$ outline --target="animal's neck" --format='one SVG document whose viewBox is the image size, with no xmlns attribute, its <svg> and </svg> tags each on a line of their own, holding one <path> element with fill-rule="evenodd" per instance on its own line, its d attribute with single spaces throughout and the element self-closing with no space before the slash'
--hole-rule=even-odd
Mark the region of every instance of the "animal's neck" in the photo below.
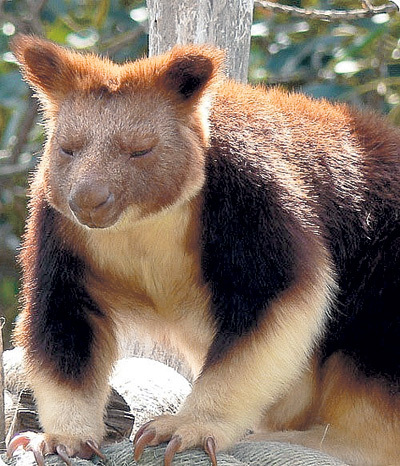
<svg viewBox="0 0 400 466">
<path fill-rule="evenodd" d="M 92 263 L 93 269 L 102 275 L 111 275 L 122 282 L 128 281 L 131 289 L 139 290 L 153 299 L 161 299 L 161 295 L 169 294 L 169 288 L 184 280 L 186 276 L 194 277 L 199 275 L 200 271 L 199 243 L 200 239 L 199 211 L 201 200 L 197 199 L 174 206 L 148 218 L 135 222 L 127 227 L 126 221 L 123 228 L 113 228 L 105 230 L 91 230 L 87 232 L 89 253 Z"/>
</svg>

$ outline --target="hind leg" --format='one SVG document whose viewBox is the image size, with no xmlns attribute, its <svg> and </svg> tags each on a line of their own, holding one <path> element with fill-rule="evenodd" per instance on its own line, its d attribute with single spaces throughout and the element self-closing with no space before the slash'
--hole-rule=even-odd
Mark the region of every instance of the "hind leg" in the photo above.
<svg viewBox="0 0 400 466">
<path fill-rule="evenodd" d="M 321 378 L 314 387 L 312 403 L 299 419 L 305 421 L 304 425 L 298 424 L 298 428 L 305 430 L 291 430 L 295 418 L 286 421 L 286 430 L 284 424 L 280 425 L 281 431 L 266 430 L 267 426 L 271 426 L 273 421 L 271 415 L 261 429 L 245 439 L 253 441 L 277 441 L 297 444 L 318 450 L 339 458 L 348 464 L 360 466 L 387 466 L 400 464 L 400 396 L 390 392 L 380 379 L 366 378 L 359 373 L 349 358 L 336 354 L 329 359 L 322 369 Z M 298 390 L 292 390 L 292 401 L 288 398 L 281 403 L 280 414 L 284 412 L 282 406 L 288 406 L 303 398 Z"/>
<path fill-rule="evenodd" d="M 364 452 L 351 442 L 348 442 L 346 437 L 329 425 L 318 425 L 304 431 L 259 432 L 248 436 L 244 441 L 269 441 L 295 444 L 299 445 L 328 454 L 333 457 L 339 458 L 347 464 L 357 466 L 387 466 L 389 463 L 378 462 L 369 456 L 366 457 Z"/>
</svg>

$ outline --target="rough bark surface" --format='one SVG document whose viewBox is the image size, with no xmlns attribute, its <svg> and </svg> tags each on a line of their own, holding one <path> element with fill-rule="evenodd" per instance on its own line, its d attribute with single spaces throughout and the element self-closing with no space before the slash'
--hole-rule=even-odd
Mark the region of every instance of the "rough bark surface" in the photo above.
<svg viewBox="0 0 400 466">
<path fill-rule="evenodd" d="M 254 0 L 168 0 L 146 0 L 149 12 L 149 55 L 156 55 L 164 52 L 177 44 L 183 45 L 192 43 L 196 44 L 207 43 L 215 45 L 225 50 L 227 54 L 226 67 L 226 74 L 231 78 L 245 83 L 247 79 Z"/>
</svg>

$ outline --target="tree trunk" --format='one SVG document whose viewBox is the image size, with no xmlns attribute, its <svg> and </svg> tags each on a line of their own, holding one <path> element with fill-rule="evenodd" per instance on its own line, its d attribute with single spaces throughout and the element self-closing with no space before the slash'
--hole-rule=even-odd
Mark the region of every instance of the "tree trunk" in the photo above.
<svg viewBox="0 0 400 466">
<path fill-rule="evenodd" d="M 208 43 L 225 50 L 227 54 L 226 65 L 226 73 L 228 77 L 243 82 L 247 82 L 248 67 L 254 0 L 147 0 L 149 15 L 149 56 L 156 55 L 164 52 L 176 45 Z"/>
</svg>

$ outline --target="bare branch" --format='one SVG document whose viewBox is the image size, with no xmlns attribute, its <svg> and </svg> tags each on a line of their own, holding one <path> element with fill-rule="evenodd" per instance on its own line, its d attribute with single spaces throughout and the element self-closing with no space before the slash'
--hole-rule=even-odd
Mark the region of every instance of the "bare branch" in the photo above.
<svg viewBox="0 0 400 466">
<path fill-rule="evenodd" d="M 329 10 L 307 9 L 284 5 L 266 0 L 255 0 L 255 4 L 264 8 L 274 11 L 274 12 L 285 13 L 298 17 L 304 17 L 323 20 L 326 21 L 351 20 L 371 17 L 380 14 L 385 13 L 389 14 L 400 11 L 400 0 L 390 0 L 390 3 L 380 6 L 375 7 L 367 0 L 362 1 L 364 8 L 351 10 Z"/>
</svg>

